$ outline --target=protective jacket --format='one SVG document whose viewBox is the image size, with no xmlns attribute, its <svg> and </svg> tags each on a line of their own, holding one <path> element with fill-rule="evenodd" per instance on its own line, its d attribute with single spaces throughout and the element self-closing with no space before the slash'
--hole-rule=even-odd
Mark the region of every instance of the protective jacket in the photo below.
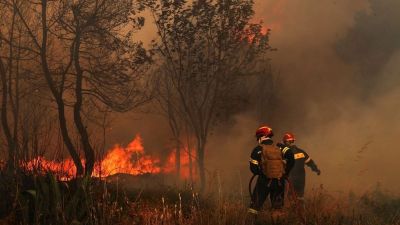
<svg viewBox="0 0 400 225">
<path fill-rule="evenodd" d="M 250 169 L 253 174 L 258 175 L 264 175 L 261 168 L 262 148 L 259 144 L 253 150 L 250 157 Z M 282 152 L 282 156 L 285 164 L 285 175 L 283 176 L 289 176 L 289 174 L 295 164 L 295 160 L 294 155 L 291 149 L 289 148 L 283 148 L 286 146 L 278 145 Z M 272 145 L 274 141 L 270 140 L 268 140 L 263 142 L 263 144 L 268 144 Z"/>
<path fill-rule="evenodd" d="M 315 163 L 305 151 L 301 149 L 294 145 L 290 146 L 286 146 L 286 148 L 290 148 L 294 156 L 295 161 L 294 166 L 290 173 L 289 177 L 292 184 L 293 185 L 297 195 L 300 198 L 304 196 L 305 182 L 305 175 L 306 177 L 305 169 L 305 165 L 306 165 L 311 168 L 311 170 L 317 173 L 320 173 L 320 171 Z"/>
</svg>

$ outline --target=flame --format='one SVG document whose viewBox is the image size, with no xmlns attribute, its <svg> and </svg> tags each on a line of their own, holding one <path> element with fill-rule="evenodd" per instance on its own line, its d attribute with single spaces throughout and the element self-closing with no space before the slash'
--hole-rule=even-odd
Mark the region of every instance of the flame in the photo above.
<svg viewBox="0 0 400 225">
<path fill-rule="evenodd" d="M 52 171 L 56 175 L 58 179 L 63 180 L 68 180 L 74 177 L 76 173 L 76 168 L 72 160 L 73 159 L 67 159 L 63 161 L 60 162 L 48 160 L 43 157 L 39 156 L 39 157 L 33 159 L 27 162 L 22 164 L 22 168 L 25 168 L 25 170 L 34 172 L 39 173 L 47 171 Z"/>
<path fill-rule="evenodd" d="M 259 24 L 259 22 L 261 26 L 260 29 L 259 34 L 262 36 L 266 36 L 270 31 L 271 30 L 269 26 L 265 26 L 262 21 L 263 20 L 257 21 L 258 20 L 253 20 L 249 22 L 252 24 Z M 243 34 L 241 34 L 240 40 L 249 43 L 253 43 L 254 38 L 255 40 L 255 35 L 250 30 L 246 30 Z M 258 42 L 258 39 L 255 41 Z"/>
<path fill-rule="evenodd" d="M 176 150 L 171 151 L 163 164 L 159 157 L 146 154 L 144 150 L 142 139 L 139 134 L 126 146 L 116 145 L 110 149 L 101 161 L 96 163 L 92 176 L 101 178 L 120 173 L 135 175 L 148 174 L 171 174 L 175 173 L 175 162 Z M 28 171 L 31 171 L 36 173 L 53 172 L 59 180 L 69 180 L 76 176 L 76 168 L 71 158 L 61 161 L 48 160 L 43 157 L 38 157 L 34 159 L 22 164 L 21 167 Z M 184 179 L 194 178 L 196 173 L 195 158 L 194 150 L 190 151 L 186 148 L 181 150 L 180 155 L 181 166 L 180 177 Z M 192 161 L 192 176 L 190 176 L 190 161 Z M 84 160 L 82 160 L 82 164 L 84 165 Z M 191 156 L 191 159 L 189 156 L 189 151 Z"/>
<path fill-rule="evenodd" d="M 124 173 L 128 174 L 137 175 L 148 173 L 161 173 L 160 159 L 146 155 L 142 144 L 142 139 L 138 134 L 131 143 L 129 143 L 126 148 L 117 145 L 112 149 L 108 151 L 106 155 L 99 165 L 95 169 L 94 176 L 99 177 L 104 177 L 118 173 Z"/>
<path fill-rule="evenodd" d="M 182 148 L 180 152 L 180 178 L 185 179 L 195 179 L 197 174 L 197 168 L 195 164 L 196 156 L 195 151 L 193 150 L 188 151 L 188 148 Z M 165 166 L 163 170 L 164 173 L 170 173 L 175 172 L 176 168 L 176 149 L 174 149 L 169 155 Z"/>
</svg>

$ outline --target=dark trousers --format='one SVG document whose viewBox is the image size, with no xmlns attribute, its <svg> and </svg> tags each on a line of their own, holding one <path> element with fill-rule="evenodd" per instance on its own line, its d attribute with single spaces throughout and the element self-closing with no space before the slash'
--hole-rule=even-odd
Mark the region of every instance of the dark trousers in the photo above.
<svg viewBox="0 0 400 225">
<path fill-rule="evenodd" d="M 300 175 L 298 176 L 290 176 L 289 178 L 291 185 L 292 185 L 297 197 L 299 198 L 303 198 L 304 197 L 305 183 L 305 175 Z M 291 186 L 290 188 L 292 188 Z"/>
<path fill-rule="evenodd" d="M 264 176 L 259 176 L 251 197 L 252 202 L 251 203 L 250 208 L 259 211 L 269 194 L 269 196 L 271 203 L 272 208 L 275 209 L 279 209 L 283 207 L 284 199 L 285 182 L 284 179 L 269 179 Z"/>
</svg>

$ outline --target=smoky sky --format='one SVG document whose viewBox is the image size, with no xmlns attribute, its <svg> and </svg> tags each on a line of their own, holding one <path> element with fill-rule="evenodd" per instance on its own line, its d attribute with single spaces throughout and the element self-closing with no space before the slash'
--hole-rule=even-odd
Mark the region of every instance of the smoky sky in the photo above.
<svg viewBox="0 0 400 225">
<path fill-rule="evenodd" d="M 268 114 L 260 121 L 251 110 L 244 110 L 233 117 L 233 124 L 227 125 L 222 124 L 214 129 L 206 150 L 206 160 L 207 174 L 212 178 L 212 171 L 219 171 L 223 178 L 237 183 L 239 174 L 243 186 L 251 175 L 248 168 L 248 162 L 252 148 L 256 145 L 254 133 L 261 121 L 272 125 L 275 132 L 275 141 L 280 141 L 284 131 L 291 131 L 296 135 L 298 146 L 306 150 L 320 167 L 322 174 L 318 177 L 308 169 L 308 189 L 322 184 L 330 190 L 346 191 L 350 189 L 365 190 L 372 188 L 378 183 L 391 190 L 399 190 L 400 182 L 387 175 L 397 171 L 397 163 L 400 153 L 396 146 L 400 129 L 400 2 L 396 0 L 308 0 L 256 0 L 254 21 L 262 20 L 265 26 L 271 28 L 271 45 L 279 50 L 268 53 L 274 70 L 278 89 L 275 104 L 264 106 L 273 114 Z M 136 120 L 131 114 L 117 116 L 114 131 L 110 133 L 110 140 L 124 142 L 136 133 L 143 133 L 144 143 L 155 152 L 169 150 L 157 150 L 158 146 L 166 146 L 171 137 L 167 125 L 161 116 L 138 115 Z M 144 28 L 138 35 L 147 44 L 155 35 L 154 25 L 148 19 Z"/>
<path fill-rule="evenodd" d="M 356 23 L 354 27 L 348 32 L 344 38 L 338 41 L 337 46 L 338 54 L 347 62 L 356 65 L 359 70 L 359 79 L 363 86 L 366 98 L 375 93 L 370 89 L 374 89 L 386 81 L 382 77 L 381 70 L 400 49 L 400 29 L 399 25 L 400 17 L 400 1 L 387 0 L 383 1 L 371 0 L 369 12 L 363 12 L 357 13 L 355 17 Z"/>
<path fill-rule="evenodd" d="M 297 137 L 297 145 L 308 152 L 322 170 L 322 174 L 319 178 L 308 169 L 308 189 L 322 184 L 330 190 L 346 191 L 350 189 L 365 190 L 372 188 L 378 183 L 391 190 L 398 190 L 400 183 L 387 175 L 396 170 L 396 162 L 400 154 L 395 146 L 397 138 L 400 133 L 400 94 L 399 90 L 400 74 L 400 4 L 397 0 L 347 1 L 284 1 L 256 1 L 256 19 L 261 19 L 267 27 L 271 28 L 271 43 L 278 51 L 271 53 L 273 67 L 279 70 L 279 90 L 275 107 L 271 110 L 275 111 L 273 118 L 266 118 L 262 121 L 273 125 L 276 141 L 280 141 L 284 131 L 293 131 Z M 237 124 L 229 135 L 214 136 L 210 161 L 216 167 L 224 171 L 239 170 L 245 175 L 248 170 L 248 160 L 251 149 L 255 145 L 254 132 L 260 121 L 255 120 L 248 114 L 244 113 L 236 116 Z M 220 153 L 225 148 L 232 153 L 232 159 L 224 159 Z M 221 160 L 227 161 L 228 166 L 224 167 Z"/>
</svg>

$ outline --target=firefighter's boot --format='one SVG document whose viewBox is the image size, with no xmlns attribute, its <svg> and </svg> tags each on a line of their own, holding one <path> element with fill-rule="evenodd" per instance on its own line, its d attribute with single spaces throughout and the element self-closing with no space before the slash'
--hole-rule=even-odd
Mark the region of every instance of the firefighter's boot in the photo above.
<svg viewBox="0 0 400 225">
<path fill-rule="evenodd" d="M 251 208 L 249 208 L 247 213 L 246 218 L 245 224 L 248 225 L 255 225 L 257 221 L 258 217 L 258 213 L 260 213 L 256 210 Z"/>
</svg>

